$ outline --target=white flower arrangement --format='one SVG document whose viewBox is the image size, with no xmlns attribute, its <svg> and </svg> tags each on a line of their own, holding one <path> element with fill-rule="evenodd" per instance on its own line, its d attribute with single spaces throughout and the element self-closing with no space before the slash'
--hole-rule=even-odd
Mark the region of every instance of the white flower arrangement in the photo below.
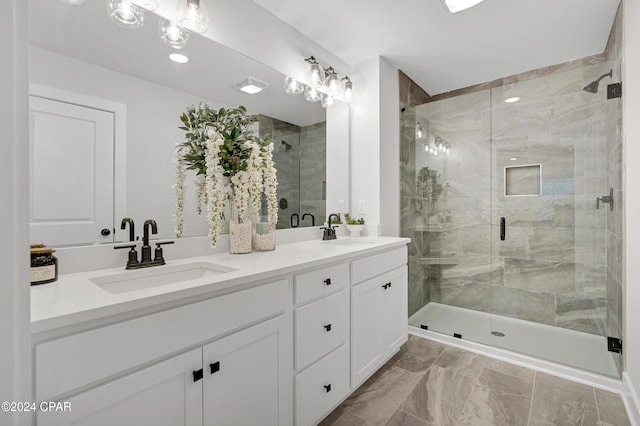
<svg viewBox="0 0 640 426">
<path fill-rule="evenodd" d="M 228 199 L 233 199 L 232 220 L 240 224 L 247 220 L 249 211 L 259 212 L 263 193 L 266 197 L 270 229 L 275 230 L 278 209 L 276 169 L 273 160 L 273 146 L 267 135 L 264 139 L 254 136 L 251 124 L 257 120 L 257 116 L 246 116 L 246 108 L 212 110 L 208 104 L 201 104 L 197 107 L 190 107 L 181 117 L 187 140 L 176 147 L 176 167 L 175 182 L 176 202 L 175 223 L 176 235 L 180 238 L 184 233 L 184 186 L 186 170 L 195 170 L 197 174 L 196 178 L 198 214 L 206 205 L 210 244 L 215 247 L 225 219 L 224 214 Z"/>
</svg>

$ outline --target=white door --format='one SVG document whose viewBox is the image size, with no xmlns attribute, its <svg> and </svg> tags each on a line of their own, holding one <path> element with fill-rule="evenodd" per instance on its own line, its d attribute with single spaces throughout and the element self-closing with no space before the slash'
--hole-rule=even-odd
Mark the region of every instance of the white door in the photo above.
<svg viewBox="0 0 640 426">
<path fill-rule="evenodd" d="M 71 409 L 64 411 L 64 405 L 60 406 L 61 411 L 38 411 L 37 426 L 202 426 L 202 379 L 194 380 L 194 372 L 202 368 L 202 349 L 198 348 L 191 351 L 154 365 L 70 398 L 64 398 L 62 403 L 68 402 Z"/>
<path fill-rule="evenodd" d="M 287 424 L 289 419 L 285 416 L 281 417 L 282 394 L 281 387 L 290 373 L 281 367 L 279 361 L 281 333 L 285 331 L 277 317 L 214 342 L 203 347 L 203 362 L 204 374 L 203 389 L 204 425 L 237 426 L 259 425 L 264 426 L 275 426 Z"/>
<path fill-rule="evenodd" d="M 408 335 L 407 312 L 408 308 L 407 299 L 407 266 L 391 272 L 382 277 L 382 310 L 381 317 L 383 318 L 382 327 L 383 331 L 382 342 L 383 357 L 390 355 L 398 349 L 407 339 Z"/>
<path fill-rule="evenodd" d="M 82 244 L 113 241 L 114 213 L 114 113 L 40 97 L 30 96 L 31 241 L 49 245 Z"/>
</svg>

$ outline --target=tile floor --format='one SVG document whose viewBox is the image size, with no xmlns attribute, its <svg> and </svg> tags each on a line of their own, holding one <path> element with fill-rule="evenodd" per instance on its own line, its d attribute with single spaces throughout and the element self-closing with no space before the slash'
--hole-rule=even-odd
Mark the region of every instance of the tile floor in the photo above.
<svg viewBox="0 0 640 426">
<path fill-rule="evenodd" d="M 504 425 L 543 426 L 554 425 L 615 426 L 630 425 L 621 397 L 616 394 L 497 360 L 481 355 L 414 336 L 410 336 L 408 341 L 394 357 L 323 421 L 320 425 L 454 426 L 471 425 L 475 426 Z"/>
</svg>

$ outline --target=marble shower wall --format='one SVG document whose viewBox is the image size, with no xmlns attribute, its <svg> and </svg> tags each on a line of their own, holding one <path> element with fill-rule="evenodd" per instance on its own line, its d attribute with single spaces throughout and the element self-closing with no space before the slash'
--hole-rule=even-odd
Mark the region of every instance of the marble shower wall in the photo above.
<svg viewBox="0 0 640 426">
<path fill-rule="evenodd" d="M 607 194 L 610 186 L 620 190 L 620 147 L 619 126 L 608 124 L 620 122 L 619 100 L 607 100 L 604 81 L 597 95 L 582 91 L 584 86 L 617 65 L 603 56 L 561 66 L 503 80 L 500 85 L 408 108 L 402 113 L 401 214 L 401 235 L 413 238 L 410 250 L 410 315 L 431 301 L 602 335 L 617 327 L 614 313 L 607 315 L 607 304 L 620 303 L 620 294 L 607 288 L 607 280 L 615 283 L 620 276 L 620 263 L 614 247 L 622 247 L 619 214 L 612 215 L 603 209 L 596 210 L 596 197 Z M 505 167 L 540 164 L 540 194 L 505 197 Z M 424 166 L 436 171 L 448 188 L 429 215 L 419 211 L 420 200 L 415 191 L 417 175 Z M 418 122 L 428 131 L 430 141 L 439 136 L 451 144 L 451 154 L 436 156 L 424 152 L 424 141 L 416 141 L 415 127 Z M 507 225 L 506 241 L 499 240 L 499 222 L 504 215 Z M 503 100 L 513 96 L 521 97 L 519 102 L 506 104 Z"/>
<path fill-rule="evenodd" d="M 326 122 L 322 122 L 316 124 L 300 128 L 300 147 L 301 151 L 300 166 L 300 211 L 301 223 L 305 226 L 311 225 L 311 218 L 308 216 L 302 221 L 303 214 L 311 214 L 315 219 L 315 225 L 320 225 L 325 221 L 326 198 Z"/>
</svg>

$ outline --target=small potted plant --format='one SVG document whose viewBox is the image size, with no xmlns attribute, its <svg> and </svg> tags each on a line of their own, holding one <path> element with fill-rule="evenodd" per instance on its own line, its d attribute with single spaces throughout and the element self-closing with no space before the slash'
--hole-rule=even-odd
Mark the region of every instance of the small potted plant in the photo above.
<svg viewBox="0 0 640 426">
<path fill-rule="evenodd" d="M 365 218 L 352 218 L 348 212 L 345 216 L 346 225 L 348 230 L 349 230 L 352 237 L 359 237 L 361 232 L 364 230 L 365 224 Z"/>
</svg>

